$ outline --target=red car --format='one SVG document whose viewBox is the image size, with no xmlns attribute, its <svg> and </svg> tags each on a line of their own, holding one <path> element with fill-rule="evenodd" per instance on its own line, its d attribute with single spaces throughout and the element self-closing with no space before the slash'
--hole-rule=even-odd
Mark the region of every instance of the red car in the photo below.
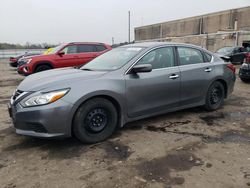
<svg viewBox="0 0 250 188">
<path fill-rule="evenodd" d="M 90 61 L 96 57 L 112 49 L 109 45 L 101 43 L 100 43 L 73 42 L 75 43 L 69 43 L 58 46 L 53 49 L 49 54 L 45 55 L 31 56 L 32 57 L 23 58 L 18 61 L 18 73 L 25 75 L 27 75 L 38 72 L 56 68 L 68 67 L 79 66 L 84 64 Z"/>
<path fill-rule="evenodd" d="M 10 57 L 9 60 L 10 61 L 9 64 L 11 67 L 17 67 L 18 63 L 18 60 L 24 57 L 32 56 L 36 55 L 40 55 L 40 53 L 35 53 L 25 52 L 24 54 L 14 57 Z"/>
</svg>

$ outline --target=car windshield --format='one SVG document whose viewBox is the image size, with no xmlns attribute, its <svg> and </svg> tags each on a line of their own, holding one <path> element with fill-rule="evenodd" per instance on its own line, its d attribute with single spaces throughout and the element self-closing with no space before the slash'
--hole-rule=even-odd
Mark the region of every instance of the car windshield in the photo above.
<svg viewBox="0 0 250 188">
<path fill-rule="evenodd" d="M 228 54 L 232 52 L 234 48 L 235 47 L 225 47 L 220 49 L 216 52 L 219 53 L 224 54 Z"/>
<path fill-rule="evenodd" d="M 120 68 L 126 64 L 127 63 L 140 52 L 143 48 L 141 47 L 119 47 L 107 52 L 91 61 L 83 66 L 79 69 L 86 70 L 106 71 L 108 71 L 115 70 Z"/>
</svg>

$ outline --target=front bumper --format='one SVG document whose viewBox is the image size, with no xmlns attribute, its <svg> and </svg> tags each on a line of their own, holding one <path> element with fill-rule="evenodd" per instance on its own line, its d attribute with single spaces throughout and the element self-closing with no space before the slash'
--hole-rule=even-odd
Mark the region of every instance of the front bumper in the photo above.
<svg viewBox="0 0 250 188">
<path fill-rule="evenodd" d="M 30 69 L 28 66 L 24 65 L 20 66 L 17 67 L 17 72 L 22 75 L 27 76 L 31 74 Z"/>
<path fill-rule="evenodd" d="M 49 138 L 52 137 L 71 137 L 71 128 L 72 118 L 70 117 L 72 106 L 73 105 L 66 102 L 61 99 L 53 103 L 47 105 L 25 108 L 23 108 L 19 103 L 15 104 L 15 103 L 8 105 L 10 116 L 12 119 L 17 134 L 25 135 L 29 136 Z"/>
<path fill-rule="evenodd" d="M 13 61 L 9 62 L 9 65 L 12 67 L 17 67 L 18 65 L 17 61 L 15 62 L 11 62 Z"/>
<path fill-rule="evenodd" d="M 239 73 L 239 77 L 241 78 L 250 79 L 250 68 L 248 69 L 246 69 L 240 68 Z"/>
<path fill-rule="evenodd" d="M 33 131 L 26 130 L 16 129 L 16 133 L 22 135 L 35 137 L 44 138 L 49 138 L 60 137 L 64 137 L 66 136 L 62 133 L 41 133 Z"/>
</svg>

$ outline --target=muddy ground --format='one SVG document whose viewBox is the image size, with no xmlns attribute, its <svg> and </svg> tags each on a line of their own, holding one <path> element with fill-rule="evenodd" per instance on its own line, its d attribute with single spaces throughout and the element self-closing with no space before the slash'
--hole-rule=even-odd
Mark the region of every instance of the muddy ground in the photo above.
<svg viewBox="0 0 250 188">
<path fill-rule="evenodd" d="M 131 123 L 126 126 L 107 141 L 92 145 L 84 145 L 72 138 L 64 140 L 45 140 L 16 135 L 7 112 L 6 106 L 13 91 L 23 77 L 18 75 L 13 68 L 8 67 L 7 61 L 0 60 L 0 187 L 6 188 L 25 187 L 33 188 L 46 187 L 65 187 L 101 188 L 124 187 L 128 188 L 137 187 L 155 187 L 159 188 L 182 187 L 195 188 L 193 187 L 211 188 L 250 187 L 250 85 L 237 80 L 234 93 L 226 100 L 223 108 L 214 112 L 207 112 L 200 108 L 195 108 L 172 113 Z"/>
</svg>

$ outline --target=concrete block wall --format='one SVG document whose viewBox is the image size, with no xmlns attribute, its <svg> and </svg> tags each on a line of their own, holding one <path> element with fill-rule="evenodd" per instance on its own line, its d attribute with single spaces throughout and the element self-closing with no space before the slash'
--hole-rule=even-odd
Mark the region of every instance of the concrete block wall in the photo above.
<svg viewBox="0 0 250 188">
<path fill-rule="evenodd" d="M 206 34 L 189 36 L 177 37 L 168 37 L 164 39 L 154 40 L 155 41 L 171 42 L 184 43 L 188 43 L 196 45 L 209 50 L 213 52 L 217 51 L 220 48 L 226 46 L 233 46 L 238 45 L 236 46 L 241 46 L 244 41 L 250 41 L 250 31 L 248 32 L 238 32 L 238 34 L 235 33 L 237 32 L 227 33 L 216 33 L 208 35 Z"/>
<path fill-rule="evenodd" d="M 185 42 L 186 41 L 194 44 L 199 43 L 203 43 L 204 39 L 200 41 L 198 42 L 195 35 L 215 33 L 219 31 L 233 31 L 234 29 L 241 30 L 246 30 L 250 31 L 250 6 L 242 8 L 224 11 L 195 17 L 178 20 L 156 24 L 135 28 L 135 41 L 139 41 L 157 39 L 176 37 L 182 37 L 191 35 L 194 37 L 193 39 L 189 38 L 185 38 Z M 231 44 L 236 42 L 229 37 L 228 39 L 226 36 L 226 40 L 224 39 L 221 40 L 222 44 Z M 184 39 L 177 39 L 175 38 L 170 40 L 184 41 Z M 213 49 L 217 48 L 215 41 Z M 216 41 L 220 41 L 220 39 L 216 37 Z M 237 25 L 237 28 L 234 26 Z M 204 36 L 200 37 L 204 38 Z"/>
</svg>

